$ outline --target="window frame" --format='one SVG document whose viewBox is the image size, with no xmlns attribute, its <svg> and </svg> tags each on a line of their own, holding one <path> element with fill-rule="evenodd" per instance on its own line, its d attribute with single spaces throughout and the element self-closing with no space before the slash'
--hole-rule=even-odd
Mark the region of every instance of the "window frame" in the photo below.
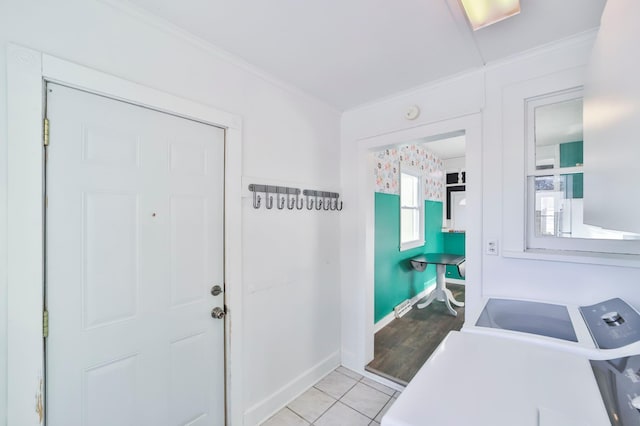
<svg viewBox="0 0 640 426">
<path fill-rule="evenodd" d="M 425 233 L 424 224 L 425 220 L 424 215 L 424 204 L 423 179 L 423 175 L 421 171 L 415 168 L 404 166 L 401 164 L 399 168 L 399 202 L 400 206 L 399 213 L 399 223 L 400 233 L 399 250 L 404 251 L 419 247 L 424 246 L 425 242 Z M 418 239 L 407 241 L 402 241 L 403 233 L 403 213 L 404 210 L 408 210 L 417 211 L 418 217 L 418 224 L 419 228 L 418 235 Z M 402 176 L 403 174 L 411 176 L 417 179 L 416 192 L 417 206 L 404 206 L 402 196 Z"/>
<path fill-rule="evenodd" d="M 535 182 L 535 177 L 546 176 L 557 177 L 563 175 L 579 173 L 585 174 L 584 166 L 564 167 L 559 166 L 547 169 L 536 170 L 535 109 L 542 106 L 579 99 L 584 99 L 584 88 L 580 86 L 569 89 L 552 92 L 524 99 L 525 123 L 525 177 L 524 175 L 526 198 L 525 213 L 525 251 L 569 251 L 578 253 L 640 255 L 640 240 L 613 240 L 589 238 L 569 238 L 552 235 L 536 235 L 535 228 L 535 203 L 536 199 Z"/>
</svg>

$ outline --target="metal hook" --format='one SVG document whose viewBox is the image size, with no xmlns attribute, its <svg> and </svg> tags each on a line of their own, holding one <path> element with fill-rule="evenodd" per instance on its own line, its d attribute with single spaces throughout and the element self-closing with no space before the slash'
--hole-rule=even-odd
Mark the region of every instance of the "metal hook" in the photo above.
<svg viewBox="0 0 640 426">
<path fill-rule="evenodd" d="M 273 196 L 270 196 L 269 194 L 268 185 L 265 190 L 266 202 L 265 204 L 267 209 L 272 209 L 273 207 Z"/>
<path fill-rule="evenodd" d="M 344 202 L 340 201 L 340 207 L 337 207 L 337 198 L 336 201 L 336 210 L 341 211 L 342 211 L 343 207 L 343 203 Z"/>
<path fill-rule="evenodd" d="M 303 209 L 304 205 L 304 200 L 300 199 L 299 198 L 299 193 L 296 193 L 296 197 L 295 204 L 296 208 L 299 210 Z"/>
<path fill-rule="evenodd" d="M 328 211 L 331 207 L 331 201 L 329 198 L 328 203 L 326 198 L 324 198 L 324 206 L 323 210 Z"/>
<path fill-rule="evenodd" d="M 316 210 L 321 210 L 322 208 L 323 203 L 322 199 L 318 200 L 316 194 L 315 198 L 316 202 Z"/>
<path fill-rule="evenodd" d="M 254 189 L 253 194 L 253 206 L 256 210 L 257 209 L 259 208 L 261 203 L 261 199 L 260 195 L 257 195 L 257 193 Z"/>
<path fill-rule="evenodd" d="M 313 209 L 314 201 L 313 199 L 310 199 L 308 195 L 306 195 L 307 203 L 306 202 L 308 211 Z"/>
<path fill-rule="evenodd" d="M 330 210 L 335 211 L 337 208 L 337 198 L 332 198 L 334 199 L 330 199 Z"/>
<path fill-rule="evenodd" d="M 287 193 L 286 202 L 288 210 L 292 210 L 294 209 L 296 200 L 295 199 L 291 199 L 290 201 L 290 195 L 288 191 Z"/>
<path fill-rule="evenodd" d="M 277 205 L 278 209 L 282 210 L 284 208 L 285 204 L 285 199 L 283 195 L 282 198 L 279 194 L 279 190 L 278 192 L 277 197 Z"/>
</svg>

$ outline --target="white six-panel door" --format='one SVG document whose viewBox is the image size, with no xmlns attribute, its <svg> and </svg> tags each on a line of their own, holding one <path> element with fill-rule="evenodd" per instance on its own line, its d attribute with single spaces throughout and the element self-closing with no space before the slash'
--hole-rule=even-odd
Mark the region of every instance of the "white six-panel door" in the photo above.
<svg viewBox="0 0 640 426">
<path fill-rule="evenodd" d="M 224 425 L 224 321 L 210 317 L 212 308 L 223 305 L 223 294 L 212 296 L 211 287 L 223 284 L 223 242 L 224 130 L 122 102 L 49 83 L 47 90 L 47 113 L 50 123 L 50 144 L 47 149 L 46 181 L 47 189 L 46 229 L 46 297 L 49 316 L 49 336 L 46 342 L 47 426 Z"/>
</svg>

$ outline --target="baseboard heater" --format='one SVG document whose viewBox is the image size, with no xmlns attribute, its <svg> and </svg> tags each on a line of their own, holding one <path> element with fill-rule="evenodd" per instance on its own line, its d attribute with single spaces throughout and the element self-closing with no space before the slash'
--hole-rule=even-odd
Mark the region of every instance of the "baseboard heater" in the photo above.
<svg viewBox="0 0 640 426">
<path fill-rule="evenodd" d="M 400 318 L 403 316 L 412 309 L 412 305 L 408 299 L 402 302 L 394 308 L 394 314 L 396 318 Z"/>
</svg>

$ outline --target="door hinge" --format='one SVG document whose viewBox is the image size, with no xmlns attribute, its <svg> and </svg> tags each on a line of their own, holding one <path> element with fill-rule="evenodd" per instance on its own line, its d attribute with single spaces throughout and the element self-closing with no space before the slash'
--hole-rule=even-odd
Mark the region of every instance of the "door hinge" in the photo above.
<svg viewBox="0 0 640 426">
<path fill-rule="evenodd" d="M 44 118 L 43 127 L 43 142 L 45 147 L 48 146 L 49 146 L 49 120 L 46 118 Z"/>
<path fill-rule="evenodd" d="M 48 310 L 44 309 L 46 310 L 43 310 L 43 337 L 46 338 L 48 337 L 49 331 L 49 317 Z"/>
</svg>

